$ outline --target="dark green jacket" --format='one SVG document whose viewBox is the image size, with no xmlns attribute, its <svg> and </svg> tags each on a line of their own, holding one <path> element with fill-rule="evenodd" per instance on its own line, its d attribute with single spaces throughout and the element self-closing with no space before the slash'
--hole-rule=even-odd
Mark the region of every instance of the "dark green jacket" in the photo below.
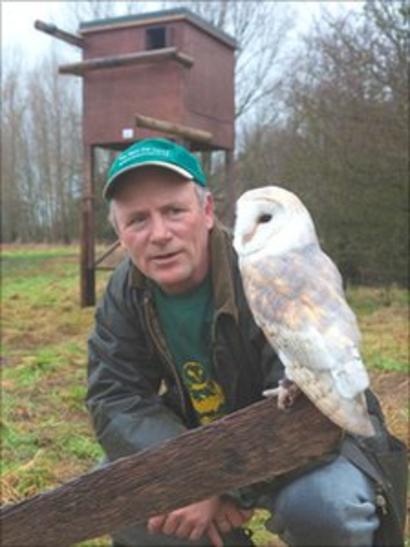
<svg viewBox="0 0 410 547">
<path fill-rule="evenodd" d="M 89 384 L 87 402 L 98 440 L 111 461 L 178 435 L 187 429 L 198 425 L 187 393 L 177 373 L 165 343 L 154 307 L 150 282 L 126 259 L 117 268 L 110 280 L 104 296 L 96 311 L 96 327 L 89 340 Z M 217 380 L 223 388 L 230 413 L 261 399 L 263 390 L 276 385 L 283 374 L 283 367 L 253 319 L 245 298 L 235 255 L 230 239 L 224 230 L 217 225 L 211 232 L 211 260 L 215 310 L 212 328 L 212 348 Z M 369 392 L 369 401 L 374 409 L 384 449 L 388 438 L 382 423 L 382 416 L 374 396 Z M 363 449 L 353 442 L 354 449 L 349 450 L 348 458 L 358 460 L 355 448 L 365 462 L 369 460 Z M 385 492 L 386 470 L 381 469 L 381 487 Z"/>
</svg>

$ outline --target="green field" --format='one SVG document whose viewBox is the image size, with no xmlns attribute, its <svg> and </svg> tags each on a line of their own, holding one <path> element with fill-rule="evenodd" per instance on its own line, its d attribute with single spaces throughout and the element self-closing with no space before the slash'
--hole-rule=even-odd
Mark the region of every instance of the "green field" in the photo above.
<svg viewBox="0 0 410 547">
<path fill-rule="evenodd" d="M 14 246 L 3 249 L 2 270 L 2 379 L 3 388 L 2 411 L 2 488 L 3 502 L 13 502 L 63 483 L 91 469 L 103 454 L 94 439 L 83 401 L 86 389 L 86 341 L 93 322 L 93 308 L 81 309 L 79 305 L 78 252 L 77 247 Z M 370 370 L 374 388 L 380 398 L 391 428 L 396 435 L 407 441 L 408 291 L 390 286 L 389 288 L 352 288 L 348 290 L 348 299 L 358 316 L 363 335 L 363 355 Z M 259 545 L 266 544 L 267 538 L 260 524 L 265 514 L 259 513 L 253 523 Z M 109 274 L 99 272 L 97 280 L 98 294 L 102 291 Z M 108 541 L 101 539 L 81 545 L 109 545 Z"/>
</svg>

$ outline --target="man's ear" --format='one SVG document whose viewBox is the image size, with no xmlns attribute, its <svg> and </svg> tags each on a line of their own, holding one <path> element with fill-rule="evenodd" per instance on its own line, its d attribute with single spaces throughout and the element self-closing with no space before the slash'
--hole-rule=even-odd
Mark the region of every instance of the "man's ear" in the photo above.
<svg viewBox="0 0 410 547">
<path fill-rule="evenodd" d="M 204 207 L 205 220 L 206 226 L 209 230 L 213 228 L 215 220 L 214 211 L 214 199 L 212 194 L 210 192 L 206 195 Z"/>
</svg>

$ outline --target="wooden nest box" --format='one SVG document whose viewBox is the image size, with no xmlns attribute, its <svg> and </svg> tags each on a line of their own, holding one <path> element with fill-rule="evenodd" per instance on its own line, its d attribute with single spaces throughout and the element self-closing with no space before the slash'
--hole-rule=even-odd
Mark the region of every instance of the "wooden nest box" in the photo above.
<svg viewBox="0 0 410 547">
<path fill-rule="evenodd" d="M 84 143 L 116 149 L 125 147 L 137 139 L 159 134 L 159 130 L 154 128 L 138 127 L 137 115 L 198 130 L 199 140 L 194 140 L 195 134 L 185 136 L 180 134 L 193 150 L 228 150 L 234 148 L 234 60 L 235 42 L 231 37 L 184 8 L 159 12 L 85 22 L 80 25 L 80 32 L 83 43 L 83 62 L 60 67 L 60 73 L 84 76 Z"/>
</svg>

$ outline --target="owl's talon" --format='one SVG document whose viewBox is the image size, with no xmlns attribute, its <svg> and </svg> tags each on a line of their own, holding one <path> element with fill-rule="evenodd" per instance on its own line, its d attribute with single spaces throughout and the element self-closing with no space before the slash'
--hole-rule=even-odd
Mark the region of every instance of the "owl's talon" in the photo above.
<svg viewBox="0 0 410 547">
<path fill-rule="evenodd" d="M 278 408 L 281 410 L 286 411 L 290 409 L 293 405 L 298 396 L 300 395 L 301 391 L 295 383 L 286 378 L 279 382 L 278 395 Z"/>
<path fill-rule="evenodd" d="M 275 388 L 271 389 L 268 389 L 263 391 L 262 394 L 264 397 L 269 398 L 274 398 L 278 396 L 279 392 L 279 388 Z"/>
<path fill-rule="evenodd" d="M 293 405 L 296 399 L 299 395 L 301 391 L 295 383 L 285 378 L 279 382 L 279 386 L 276 388 L 263 391 L 263 396 L 270 398 L 278 397 L 277 405 L 280 410 L 285 411 L 289 410 Z"/>
</svg>

